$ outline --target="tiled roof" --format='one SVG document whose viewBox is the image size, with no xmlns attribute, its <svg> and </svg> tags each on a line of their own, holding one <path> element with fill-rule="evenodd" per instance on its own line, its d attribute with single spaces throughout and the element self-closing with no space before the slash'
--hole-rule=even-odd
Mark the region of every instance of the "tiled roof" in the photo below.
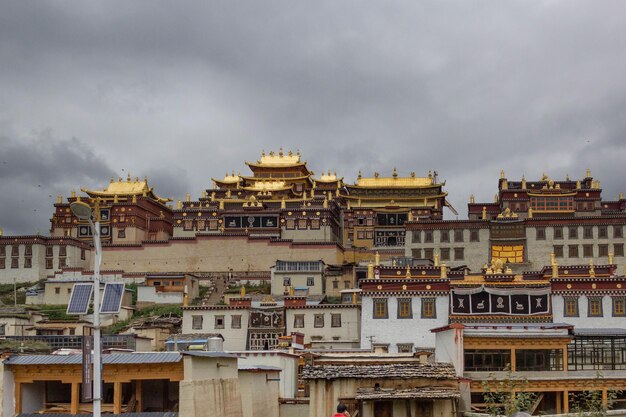
<svg viewBox="0 0 626 417">
<path fill-rule="evenodd" d="M 181 355 L 177 352 L 136 352 L 132 353 L 119 353 L 102 355 L 102 361 L 104 365 L 115 364 L 136 364 L 159 363 L 175 363 L 181 361 Z M 12 356 L 3 363 L 6 365 L 51 365 L 55 364 L 68 365 L 78 365 L 82 364 L 82 355 L 78 354 L 72 354 L 68 355 L 16 355 Z"/>
<path fill-rule="evenodd" d="M 399 379 L 430 378 L 439 379 L 452 379 L 456 377 L 454 368 L 451 364 L 445 363 L 404 363 L 400 364 L 387 364 L 331 365 L 305 365 L 302 376 L 305 379 L 327 379 L 350 378 L 366 378 Z"/>
<path fill-rule="evenodd" d="M 178 412 L 141 412 L 139 413 L 133 413 L 111 414 L 107 414 L 108 417 L 178 417 Z M 22 414 L 18 414 L 17 417 L 92 417 L 92 414 L 74 414 L 52 413 L 45 413 L 41 414 L 37 413 L 33 414 L 24 413 Z"/>
<path fill-rule="evenodd" d="M 421 387 L 419 388 L 397 389 L 387 389 L 361 388 L 357 389 L 356 400 L 398 399 L 447 399 L 460 398 L 460 392 L 456 389 L 448 387 Z"/>
</svg>

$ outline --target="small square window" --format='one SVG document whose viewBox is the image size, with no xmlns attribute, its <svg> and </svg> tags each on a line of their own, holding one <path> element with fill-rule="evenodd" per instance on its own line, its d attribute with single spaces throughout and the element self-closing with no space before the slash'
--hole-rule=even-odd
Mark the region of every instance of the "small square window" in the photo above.
<svg viewBox="0 0 626 417">
<path fill-rule="evenodd" d="M 30 257 L 26 257 L 24 261 L 24 268 L 32 268 L 32 258 Z"/>
<path fill-rule="evenodd" d="M 339 313 L 337 314 L 331 314 L 331 327 L 338 328 L 338 327 L 342 327 L 341 324 L 341 314 Z"/>
<path fill-rule="evenodd" d="M 224 329 L 224 327 L 225 317 L 222 315 L 218 315 L 220 316 L 215 316 L 215 324 L 214 328 L 217 329 Z"/>
<path fill-rule="evenodd" d="M 579 250 L 578 245 L 570 245 L 568 246 L 569 258 L 577 258 L 579 255 L 578 248 Z"/>
<path fill-rule="evenodd" d="M 625 256 L 624 255 L 624 244 L 614 244 L 613 247 L 613 252 L 614 256 L 621 257 Z"/>
<path fill-rule="evenodd" d="M 59 247 L 59 256 L 66 256 L 67 254 L 67 247 L 64 245 L 60 246 Z"/>
<path fill-rule="evenodd" d="M 336 280 L 332 281 L 333 290 L 334 289 L 338 289 L 339 285 L 339 281 L 337 280 Z"/>
<path fill-rule="evenodd" d="M 53 259 L 51 258 L 49 258 L 45 260 L 46 269 L 53 269 Z"/>
<path fill-rule="evenodd" d="M 349 289 L 351 285 L 350 286 L 350 281 L 344 281 L 344 289 Z"/>
<path fill-rule="evenodd" d="M 15 257 L 11 259 L 11 268 L 14 269 L 18 269 L 19 267 L 19 258 Z"/>
<path fill-rule="evenodd" d="M 118 236 L 116 237 L 120 238 L 124 238 L 126 237 L 125 232 L 125 228 L 121 228 L 119 229 L 118 230 Z"/>
<path fill-rule="evenodd" d="M 454 248 L 454 260 L 464 260 L 464 248 L 460 247 L 461 248 Z"/>
<path fill-rule="evenodd" d="M 608 255 L 608 244 L 599 244 L 598 247 L 598 256 L 601 257 L 607 257 Z"/>
<path fill-rule="evenodd" d="M 575 227 L 569 227 L 569 239 L 577 239 L 578 237 L 578 227 L 574 226 Z"/>
<path fill-rule="evenodd" d="M 32 256 L 32 245 L 26 245 L 25 248 L 25 256 Z"/>
<path fill-rule="evenodd" d="M 421 249 L 417 248 L 419 249 L 411 249 L 411 253 L 413 258 L 417 259 L 421 259 L 421 253 L 422 253 Z"/>
<path fill-rule="evenodd" d="M 192 329 L 197 330 L 201 330 L 203 326 L 203 316 L 201 315 L 193 315 L 192 318 Z"/>
<path fill-rule="evenodd" d="M 413 231 L 412 234 L 412 242 L 415 243 L 420 243 L 421 241 L 421 231 Z"/>
<path fill-rule="evenodd" d="M 313 286 L 315 285 L 314 281 L 314 277 L 307 277 L 307 286 Z"/>
<path fill-rule="evenodd" d="M 545 227 L 536 227 L 536 240 L 546 240 Z"/>
<path fill-rule="evenodd" d="M 583 244 L 583 256 L 586 257 L 593 257 L 593 245 L 589 244 L 585 244 L 584 246 Z"/>
<path fill-rule="evenodd" d="M 440 249 L 441 255 L 441 259 L 442 261 L 446 261 L 450 260 L 450 248 L 442 248 Z"/>
<path fill-rule="evenodd" d="M 314 327 L 317 328 L 323 328 L 324 326 L 324 314 L 315 314 L 314 317 Z"/>
<path fill-rule="evenodd" d="M 586 239 L 593 239 L 593 226 L 584 226 L 583 231 L 583 238 Z"/>
<path fill-rule="evenodd" d="M 45 250 L 45 256 L 48 257 L 52 257 L 53 255 L 53 247 L 51 246 L 47 246 Z"/>
<path fill-rule="evenodd" d="M 434 260 L 434 249 L 432 248 L 425 248 L 424 251 L 424 258 L 427 259 Z"/>
<path fill-rule="evenodd" d="M 401 353 L 409 353 L 413 352 L 413 344 L 411 343 L 399 343 L 397 344 L 398 352 Z"/>
<path fill-rule="evenodd" d="M 563 227 L 555 227 L 553 228 L 554 234 L 554 239 L 558 239 L 559 240 L 563 239 Z"/>
<path fill-rule="evenodd" d="M 56 295 L 60 294 L 60 287 L 55 287 L 55 294 L 58 294 Z"/>
<path fill-rule="evenodd" d="M 564 256 L 563 251 L 563 245 L 554 245 L 553 248 L 553 252 L 556 258 L 561 258 Z"/>
<path fill-rule="evenodd" d="M 304 328 L 304 315 L 302 314 L 298 314 L 294 315 L 294 323 L 293 327 L 296 328 Z"/>
<path fill-rule="evenodd" d="M 283 286 L 291 286 L 291 282 L 290 277 L 284 277 L 283 280 Z"/>
<path fill-rule="evenodd" d="M 429 319 L 436 318 L 436 308 L 435 299 L 433 298 L 423 298 L 422 301 L 422 312 L 421 317 L 425 319 Z"/>
</svg>

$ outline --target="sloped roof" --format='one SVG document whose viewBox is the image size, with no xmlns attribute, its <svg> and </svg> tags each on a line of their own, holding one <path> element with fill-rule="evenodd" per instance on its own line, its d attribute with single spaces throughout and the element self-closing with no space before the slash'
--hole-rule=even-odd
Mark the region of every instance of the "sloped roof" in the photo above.
<svg viewBox="0 0 626 417">
<path fill-rule="evenodd" d="M 393 363 L 389 364 L 372 364 L 342 365 L 305 365 L 302 376 L 305 379 L 327 379 L 350 378 L 404 379 L 424 378 L 443 379 L 452 379 L 456 378 L 454 367 L 450 364 L 446 363 Z"/>
</svg>

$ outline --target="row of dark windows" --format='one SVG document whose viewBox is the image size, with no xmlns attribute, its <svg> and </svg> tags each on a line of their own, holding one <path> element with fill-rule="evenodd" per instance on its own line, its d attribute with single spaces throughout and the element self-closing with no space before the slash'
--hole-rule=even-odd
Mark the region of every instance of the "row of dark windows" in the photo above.
<svg viewBox="0 0 626 417">
<path fill-rule="evenodd" d="M 609 225 L 601 225 L 599 226 L 582 226 L 582 239 L 592 239 L 596 238 L 594 235 L 594 228 L 597 228 L 597 239 L 609 239 Z M 559 226 L 552 227 L 553 235 L 553 239 L 558 240 L 564 239 L 567 231 L 567 239 L 579 239 L 579 227 L 575 226 L 565 227 Z M 614 225 L 612 228 L 612 238 L 623 238 L 623 225 Z M 536 236 L 536 240 L 546 240 L 546 227 L 535 227 Z"/>
<path fill-rule="evenodd" d="M 465 242 L 465 229 L 455 229 L 451 230 L 439 230 L 439 242 Z M 412 243 L 434 243 L 434 230 L 428 230 L 422 231 L 416 230 L 412 232 Z M 469 242 L 480 242 L 479 229 L 469 229 Z"/>
<path fill-rule="evenodd" d="M 519 349 L 515 351 L 515 371 L 563 371 L 563 353 L 561 349 Z M 490 372 L 503 371 L 510 368 L 511 364 L 511 350 L 505 349 L 468 349 L 464 351 L 464 371 L 486 371 Z"/>
<path fill-rule="evenodd" d="M 582 252 L 580 249 L 580 245 L 567 245 L 567 250 L 568 258 L 572 258 L 585 257 L 589 258 L 596 257 L 608 257 L 610 252 L 617 257 L 624 257 L 624 243 L 617 243 L 612 245 L 612 253 L 609 249 L 609 244 L 600 244 L 596 245 L 590 244 L 586 244 L 582 245 Z M 565 257 L 565 245 L 553 245 L 553 252 L 557 258 L 561 258 Z M 597 246 L 597 250 L 594 255 L 594 246 Z"/>
<path fill-rule="evenodd" d="M 564 299 L 564 317 L 580 317 L 579 298 L 581 297 L 567 296 Z M 587 306 L 587 317 L 604 317 L 602 297 L 587 297 L 588 301 Z M 612 311 L 611 313 L 612 317 L 626 317 L 626 297 L 621 296 L 612 297 Z"/>
<path fill-rule="evenodd" d="M 465 260 L 464 247 L 458 247 L 456 248 L 439 248 L 440 260 L 444 261 L 453 260 Z M 422 249 L 416 248 L 418 249 L 412 249 L 412 257 L 418 259 L 434 259 L 435 249 L 433 248 L 426 248 Z"/>
<path fill-rule="evenodd" d="M 396 306 L 396 317 L 399 319 L 409 319 L 413 318 L 412 299 L 410 298 L 398 298 Z M 389 319 L 389 307 L 387 298 L 373 298 L 373 313 L 372 317 L 375 319 Z M 420 317 L 424 319 L 432 319 L 437 317 L 436 312 L 436 298 L 421 298 L 421 312 Z"/>
</svg>

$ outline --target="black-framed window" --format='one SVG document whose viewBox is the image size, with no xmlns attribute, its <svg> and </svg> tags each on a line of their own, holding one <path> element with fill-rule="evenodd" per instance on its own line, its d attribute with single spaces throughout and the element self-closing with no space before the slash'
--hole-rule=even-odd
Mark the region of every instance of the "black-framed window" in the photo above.
<svg viewBox="0 0 626 417">
<path fill-rule="evenodd" d="M 431 230 L 426 230 L 424 233 L 424 243 L 432 243 L 433 241 L 433 231 Z"/>
<path fill-rule="evenodd" d="M 324 314 L 322 313 L 320 314 L 315 314 L 314 317 L 314 327 L 317 328 L 323 328 L 324 326 Z"/>
<path fill-rule="evenodd" d="M 450 248 L 441 248 L 440 251 L 440 257 L 442 261 L 446 261 L 450 260 Z"/>
<path fill-rule="evenodd" d="M 417 231 L 417 230 L 412 232 L 412 243 L 421 243 L 421 231 Z"/>
<path fill-rule="evenodd" d="M 480 240 L 480 236 L 479 229 L 471 229 L 470 232 L 470 242 L 479 242 Z"/>
<path fill-rule="evenodd" d="M 618 297 L 613 297 L 612 300 L 612 316 L 615 317 L 626 317 L 626 297 L 620 296 Z"/>
<path fill-rule="evenodd" d="M 307 286 L 313 286 L 315 285 L 314 278 L 315 277 L 307 277 Z"/>
<path fill-rule="evenodd" d="M 421 318 L 426 319 L 432 319 L 436 318 L 436 298 L 422 298 L 421 303 Z"/>
<path fill-rule="evenodd" d="M 413 352 L 413 343 L 398 343 L 397 346 L 398 352 L 401 353 L 409 353 Z"/>
<path fill-rule="evenodd" d="M 591 244 L 586 244 L 584 245 L 583 246 L 583 256 L 586 257 L 593 257 L 593 245 Z"/>
<path fill-rule="evenodd" d="M 19 267 L 19 258 L 15 257 L 11 258 L 11 268 L 14 269 L 18 269 Z"/>
<path fill-rule="evenodd" d="M 516 371 L 563 371 L 563 351 L 560 349 L 518 349 L 516 352 Z"/>
<path fill-rule="evenodd" d="M 455 229 L 454 232 L 454 241 L 457 242 L 463 242 L 464 240 L 464 230 L 462 229 Z"/>
<path fill-rule="evenodd" d="M 403 319 L 412 318 L 412 300 L 409 298 L 398 298 L 397 301 L 397 319 Z"/>
<path fill-rule="evenodd" d="M 572 226 L 568 228 L 568 235 L 569 239 L 577 239 L 578 237 L 578 227 L 576 226 Z"/>
<path fill-rule="evenodd" d="M 564 317 L 579 317 L 578 297 L 564 297 Z"/>
<path fill-rule="evenodd" d="M 605 225 L 602 225 L 598 226 L 598 238 L 600 239 L 604 239 L 608 238 L 608 227 Z"/>
<path fill-rule="evenodd" d="M 440 242 L 450 242 L 450 235 L 449 230 L 441 230 L 440 233 Z"/>
<path fill-rule="evenodd" d="M 511 362 L 511 350 L 501 350 L 495 349 L 491 350 L 469 349 L 464 350 L 464 371 L 502 371 L 509 367 Z"/>
<path fill-rule="evenodd" d="M 609 252 L 608 247 L 609 247 L 608 244 L 599 244 L 598 247 L 598 256 L 601 257 L 607 257 Z"/>
<path fill-rule="evenodd" d="M 290 286 L 291 284 L 291 278 L 289 277 L 283 277 L 283 286 Z"/>
<path fill-rule="evenodd" d="M 216 315 L 215 318 L 214 328 L 217 329 L 224 329 L 225 327 L 225 316 L 223 315 Z"/>
<path fill-rule="evenodd" d="M 553 238 L 556 239 L 560 240 L 563 239 L 563 227 L 557 226 L 556 225 L 553 229 Z"/>
<path fill-rule="evenodd" d="M 536 240 L 545 240 L 546 238 L 545 227 L 536 227 L 535 232 L 536 230 Z"/>
<path fill-rule="evenodd" d="M 622 238 L 623 236 L 623 226 L 621 225 L 614 225 L 613 228 L 613 237 L 616 238 Z"/>
<path fill-rule="evenodd" d="M 618 244 L 614 244 L 613 247 L 613 252 L 614 256 L 619 257 L 623 257 L 624 255 L 624 244 L 622 243 Z"/>
<path fill-rule="evenodd" d="M 411 249 L 411 253 L 413 258 L 417 259 L 421 259 L 422 257 L 422 250 L 418 248 L 416 249 Z"/>
<path fill-rule="evenodd" d="M 579 256 L 579 249 L 578 245 L 569 245 L 568 248 L 568 254 L 569 258 L 578 258 Z"/>
<path fill-rule="evenodd" d="M 603 297 L 588 297 L 588 317 L 603 317 L 602 298 Z"/>
<path fill-rule="evenodd" d="M 424 251 L 424 259 L 434 259 L 434 249 L 432 248 L 425 248 Z"/>
<path fill-rule="evenodd" d="M 231 328 L 236 329 L 242 328 L 241 327 L 241 320 L 242 316 L 240 315 L 232 315 L 231 318 Z"/>
<path fill-rule="evenodd" d="M 388 300 L 385 298 L 377 298 L 373 300 L 373 319 L 384 319 L 388 318 Z"/>
<path fill-rule="evenodd" d="M 557 258 L 562 258 L 564 255 L 563 249 L 563 245 L 554 245 L 553 248 L 553 252 Z"/>
<path fill-rule="evenodd" d="M 336 328 L 342 327 L 341 313 L 332 313 L 331 316 L 331 327 Z"/>
<path fill-rule="evenodd" d="M 584 226 L 583 229 L 583 238 L 586 239 L 593 239 L 593 226 Z"/>
<path fill-rule="evenodd" d="M 458 248 L 454 248 L 454 260 L 464 260 L 464 248 L 462 247 L 456 247 Z"/>
</svg>

